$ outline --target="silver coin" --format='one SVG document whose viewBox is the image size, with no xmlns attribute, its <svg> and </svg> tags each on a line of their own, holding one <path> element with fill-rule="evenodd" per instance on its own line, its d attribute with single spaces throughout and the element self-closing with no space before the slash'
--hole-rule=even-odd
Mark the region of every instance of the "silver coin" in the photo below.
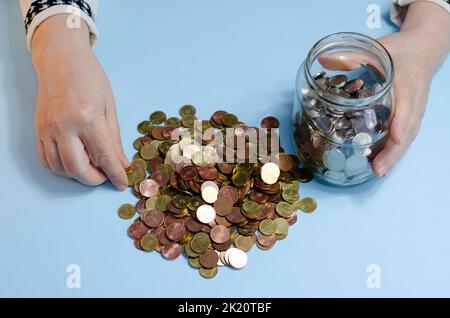
<svg viewBox="0 0 450 318">
<path fill-rule="evenodd" d="M 348 119 L 345 117 L 341 117 L 336 123 L 335 125 L 336 129 L 340 130 L 343 129 L 348 129 L 352 126 L 352 122 Z"/>
<path fill-rule="evenodd" d="M 368 109 L 364 111 L 364 115 L 365 123 L 366 127 L 370 129 L 371 130 L 375 128 L 377 124 L 377 117 L 375 111 L 372 109 Z"/>
<path fill-rule="evenodd" d="M 343 153 L 338 149 L 331 149 L 333 150 L 325 151 L 322 158 L 324 166 L 330 170 L 336 171 L 340 171 L 344 170 L 346 162 L 346 159 Z"/>
<path fill-rule="evenodd" d="M 336 171 L 330 170 L 328 170 L 324 172 L 324 177 L 328 179 L 339 183 L 343 183 L 345 182 L 347 178 L 345 172 Z"/>
<path fill-rule="evenodd" d="M 352 182 L 358 183 L 366 179 L 370 178 L 373 174 L 373 173 L 372 169 L 367 169 L 367 170 L 361 173 L 354 176 L 352 180 Z"/>
<path fill-rule="evenodd" d="M 345 163 L 345 172 L 346 172 L 348 176 L 353 176 L 359 174 L 363 172 L 369 168 L 370 170 L 370 166 L 366 157 L 365 156 L 361 156 L 354 154 L 347 158 L 347 159 Z"/>
<path fill-rule="evenodd" d="M 356 134 L 357 134 L 370 131 L 366 125 L 364 117 L 355 117 L 351 119 L 352 125 L 353 128 Z"/>
<path fill-rule="evenodd" d="M 362 133 L 358 133 L 352 140 L 352 144 L 354 147 L 358 147 L 371 144 L 372 142 L 372 138 L 369 134 L 365 132 L 360 132 Z"/>
<path fill-rule="evenodd" d="M 330 134 L 333 130 L 333 126 L 330 119 L 327 117 L 323 116 L 321 117 L 316 119 L 315 121 L 320 130 L 326 134 Z"/>
<path fill-rule="evenodd" d="M 341 144 L 345 142 L 347 138 L 347 131 L 345 130 L 336 130 L 338 131 L 334 131 L 331 135 L 331 139 L 333 142 Z"/>
</svg>

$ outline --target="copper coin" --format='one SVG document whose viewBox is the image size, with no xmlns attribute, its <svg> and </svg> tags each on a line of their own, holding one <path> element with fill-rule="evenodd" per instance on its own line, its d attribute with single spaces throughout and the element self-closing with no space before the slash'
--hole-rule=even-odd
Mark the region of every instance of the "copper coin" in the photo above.
<svg viewBox="0 0 450 318">
<path fill-rule="evenodd" d="M 155 235 L 157 238 L 161 232 L 166 230 L 165 229 L 163 226 L 158 226 L 160 227 L 150 229 L 149 233 Z"/>
<path fill-rule="evenodd" d="M 215 222 L 219 225 L 223 225 L 227 227 L 231 227 L 232 224 L 224 217 L 217 215 L 216 214 Z"/>
<path fill-rule="evenodd" d="M 203 268 L 205 268 L 209 269 L 214 267 L 217 265 L 219 258 L 217 253 L 213 250 L 209 250 L 199 256 L 199 259 L 198 259 Z"/>
<path fill-rule="evenodd" d="M 192 217 L 189 217 L 185 225 L 188 231 L 195 233 L 199 232 L 203 229 L 204 225 L 204 224 L 198 221 Z"/>
<path fill-rule="evenodd" d="M 286 154 L 279 154 L 278 159 L 278 165 L 280 170 L 284 172 L 288 172 L 295 168 L 296 164 L 296 161 L 293 156 Z"/>
<path fill-rule="evenodd" d="M 152 197 L 158 194 L 160 185 L 154 180 L 150 179 L 146 179 L 141 182 L 139 186 L 139 191 L 143 196 L 148 197 Z"/>
<path fill-rule="evenodd" d="M 220 244 L 213 242 L 212 243 L 213 248 L 218 251 L 225 251 L 229 249 L 231 247 L 232 243 L 231 239 L 225 242 Z"/>
<path fill-rule="evenodd" d="M 229 215 L 232 211 L 233 207 L 233 203 L 232 202 L 229 198 L 225 197 L 218 197 L 218 198 L 214 203 L 213 205 L 214 209 L 215 210 L 217 215 L 221 216 L 225 216 Z"/>
<path fill-rule="evenodd" d="M 175 214 L 179 214 L 179 215 L 184 213 L 185 211 L 185 209 L 175 207 L 173 203 L 173 200 L 171 200 L 170 202 L 169 200 L 168 206 L 168 210 L 171 212 Z"/>
<path fill-rule="evenodd" d="M 201 232 L 207 233 L 209 234 L 211 230 L 211 227 L 207 225 L 203 225 L 202 230 L 201 228 Z"/>
<path fill-rule="evenodd" d="M 191 165 L 192 166 L 186 166 L 181 169 L 180 173 L 180 177 L 184 180 L 191 180 L 195 179 L 198 175 L 198 171 L 196 167 Z"/>
<path fill-rule="evenodd" d="M 134 246 L 139 250 L 143 250 L 140 243 L 140 239 L 134 239 L 133 242 Z"/>
<path fill-rule="evenodd" d="M 156 209 L 152 209 L 145 213 L 143 220 L 146 225 L 152 228 L 154 228 L 158 227 L 163 224 L 164 218 L 164 214 L 160 211 Z"/>
<path fill-rule="evenodd" d="M 261 122 L 260 126 L 263 128 L 270 129 L 275 128 L 279 128 L 280 124 L 278 119 L 274 117 L 270 116 L 266 117 L 265 117 Z"/>
<path fill-rule="evenodd" d="M 344 89 L 347 93 L 351 94 L 355 93 L 364 86 L 364 81 L 361 79 L 354 79 L 349 81 L 345 84 Z"/>
<path fill-rule="evenodd" d="M 162 256 L 167 259 L 169 260 L 173 260 L 180 256 L 182 249 L 181 245 L 177 243 L 173 243 L 172 245 L 168 246 L 163 246 L 161 252 Z"/>
<path fill-rule="evenodd" d="M 140 221 L 135 221 L 137 222 L 133 222 L 128 229 L 128 234 L 131 238 L 136 239 L 140 239 L 148 232 L 148 228 L 144 223 Z"/>
<path fill-rule="evenodd" d="M 197 182 L 194 181 L 194 180 L 190 180 L 189 179 L 188 184 L 191 190 L 197 193 L 200 193 L 201 191 L 201 184 Z"/>
<path fill-rule="evenodd" d="M 164 171 L 160 170 L 156 170 L 153 172 L 152 173 L 150 178 L 158 183 L 160 187 L 163 187 L 167 185 L 170 179 L 169 174 Z"/>
<path fill-rule="evenodd" d="M 169 239 L 166 234 L 166 230 L 165 229 L 159 233 L 158 238 L 159 242 L 164 246 L 169 246 L 173 244 L 174 242 Z"/>
<path fill-rule="evenodd" d="M 146 199 L 141 199 L 136 203 L 135 208 L 136 212 L 139 213 L 140 213 L 145 210 Z"/>
<path fill-rule="evenodd" d="M 338 75 L 331 77 L 329 83 L 331 86 L 335 86 L 339 88 L 343 87 L 347 81 L 347 76 L 345 75 Z"/>
<path fill-rule="evenodd" d="M 162 131 L 163 127 L 157 126 L 156 126 L 152 128 L 151 134 L 154 139 L 158 140 L 162 140 L 166 139 L 162 136 Z"/>
<path fill-rule="evenodd" d="M 236 224 L 241 222 L 245 220 L 246 218 L 242 213 L 240 207 L 233 207 L 232 211 L 233 212 L 226 216 L 226 219 L 232 223 L 234 223 Z"/>
<path fill-rule="evenodd" d="M 147 144 L 151 143 L 153 139 L 152 139 L 150 135 L 147 134 L 141 138 L 142 142 L 144 145 Z"/>
<path fill-rule="evenodd" d="M 222 173 L 227 175 L 232 173 L 234 168 L 234 165 L 229 163 L 218 163 L 217 166 L 218 170 Z"/>
<path fill-rule="evenodd" d="M 253 191 L 248 194 L 250 200 L 254 201 L 258 203 L 263 204 L 267 202 L 269 198 L 270 197 L 266 194 L 261 192 L 255 191 Z"/>
<path fill-rule="evenodd" d="M 222 125 L 221 122 L 222 119 L 224 115 L 229 114 L 225 111 L 223 111 L 219 110 L 214 113 L 213 114 L 211 118 L 212 121 L 217 125 Z"/>
<path fill-rule="evenodd" d="M 148 168 L 150 172 L 152 172 L 156 171 L 157 167 L 165 161 L 160 156 L 156 156 L 156 157 L 148 161 Z"/>
<path fill-rule="evenodd" d="M 169 214 L 165 216 L 164 223 L 164 224 L 166 228 L 170 226 L 171 224 L 176 223 L 180 223 L 185 224 L 185 223 L 187 220 L 187 218 L 182 218 L 174 217 L 173 215 Z"/>
<path fill-rule="evenodd" d="M 172 140 L 172 135 L 173 131 L 177 128 L 174 126 L 164 126 L 163 128 L 162 126 L 161 134 L 164 139 L 168 140 Z"/>
<path fill-rule="evenodd" d="M 211 239 L 216 243 L 221 244 L 226 242 L 230 240 L 230 231 L 226 226 L 222 225 L 217 225 L 213 227 L 212 228 L 210 234 Z"/>
<path fill-rule="evenodd" d="M 175 242 L 177 242 L 181 241 L 186 233 L 186 229 L 184 225 L 180 223 L 173 223 L 168 226 L 166 230 L 166 236 L 171 240 Z"/>
<path fill-rule="evenodd" d="M 297 222 L 297 218 L 298 218 L 296 213 L 294 213 L 294 214 L 290 216 L 287 220 L 290 226 L 291 225 L 292 225 L 296 223 Z"/>
<path fill-rule="evenodd" d="M 217 178 L 218 172 L 216 168 L 212 166 L 203 166 L 198 169 L 198 173 L 201 178 L 205 180 L 213 180 Z"/>
<path fill-rule="evenodd" d="M 231 186 L 226 186 L 221 188 L 220 189 L 218 195 L 220 197 L 225 197 L 231 200 L 231 201 L 233 205 L 238 201 L 239 197 L 238 192 L 236 188 Z"/>
<path fill-rule="evenodd" d="M 274 234 L 267 236 L 262 234 L 258 234 L 256 237 L 257 242 L 262 246 L 265 247 L 271 247 L 275 244 L 276 240 L 276 235 Z"/>
</svg>

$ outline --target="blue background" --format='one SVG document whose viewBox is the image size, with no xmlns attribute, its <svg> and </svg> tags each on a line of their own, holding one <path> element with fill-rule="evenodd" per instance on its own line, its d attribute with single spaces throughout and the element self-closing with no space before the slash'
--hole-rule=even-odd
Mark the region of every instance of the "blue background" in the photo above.
<svg viewBox="0 0 450 318">
<path fill-rule="evenodd" d="M 215 280 L 205 280 L 181 258 L 169 263 L 156 253 L 148 254 L 137 251 L 125 233 L 129 223 L 118 218 L 116 210 L 124 202 L 136 202 L 130 191 L 117 192 L 108 184 L 93 189 L 53 175 L 40 164 L 34 142 L 33 117 L 37 86 L 29 54 L 26 50 L 22 23 L 17 1 L 0 0 L 0 167 L 0 296 L 148 296 L 152 297 L 193 296 L 255 297 L 286 296 L 450 296 L 449 129 L 448 91 L 450 80 L 450 62 L 446 62 L 435 77 L 430 94 L 428 109 L 419 135 L 407 154 L 387 178 L 375 180 L 352 189 L 335 189 L 313 182 L 301 186 L 301 195 L 315 197 L 320 205 L 317 212 L 310 215 L 300 214 L 298 223 L 291 229 L 289 237 L 267 252 L 254 248 L 249 252 L 249 264 L 243 271 L 221 269 Z M 384 18 L 381 29 L 369 29 L 366 25 L 368 3 L 379 3 L 386 18 L 390 1 L 324 1 L 265 0 L 137 1 L 102 0 L 97 24 L 101 34 L 95 50 L 111 80 L 117 103 L 123 141 L 129 158 L 134 152 L 131 144 L 137 135 L 136 124 L 158 108 L 174 116 L 181 104 L 191 103 L 197 106 L 200 118 L 208 118 L 213 110 L 224 109 L 237 114 L 243 121 L 256 125 L 265 115 L 277 115 L 282 121 L 282 141 L 288 150 L 292 150 L 289 135 L 295 73 L 310 48 L 323 35 L 339 31 L 355 31 L 377 37 L 397 30 Z M 67 266 L 73 263 L 81 265 L 81 289 L 66 288 Z M 366 286 L 367 266 L 376 263 L 381 267 L 381 289 L 371 289 Z"/>
</svg>

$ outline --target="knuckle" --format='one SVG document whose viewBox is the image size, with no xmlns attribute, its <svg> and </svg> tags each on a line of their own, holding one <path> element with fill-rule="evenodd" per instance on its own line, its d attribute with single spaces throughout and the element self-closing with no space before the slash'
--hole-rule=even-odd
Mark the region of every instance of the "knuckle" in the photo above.
<svg viewBox="0 0 450 318">
<path fill-rule="evenodd" d="M 96 118 L 92 110 L 92 107 L 86 106 L 82 106 L 75 115 L 75 119 L 80 125 L 85 126 L 90 126 L 94 125 Z"/>
<path fill-rule="evenodd" d="M 107 166 L 108 165 L 110 161 L 109 156 L 106 152 L 99 152 L 95 158 L 95 162 L 101 167 Z"/>
</svg>

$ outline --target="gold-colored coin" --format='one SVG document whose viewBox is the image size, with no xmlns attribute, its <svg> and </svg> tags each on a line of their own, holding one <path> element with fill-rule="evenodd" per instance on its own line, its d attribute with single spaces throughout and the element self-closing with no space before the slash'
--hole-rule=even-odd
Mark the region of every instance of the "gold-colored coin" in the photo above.
<svg viewBox="0 0 450 318">
<path fill-rule="evenodd" d="M 179 113 L 181 117 L 189 116 L 190 115 L 194 115 L 196 114 L 196 110 L 194 106 L 190 105 L 184 105 L 179 109 Z"/>
<path fill-rule="evenodd" d="M 279 202 L 276 206 L 276 210 L 277 214 L 285 218 L 287 218 L 291 216 L 294 213 L 292 208 L 291 204 L 290 204 L 286 202 Z"/>
<path fill-rule="evenodd" d="M 235 246 L 239 249 L 245 252 L 247 252 L 251 249 L 255 242 L 255 240 L 253 236 L 239 235 L 237 235 L 234 240 Z"/>
<path fill-rule="evenodd" d="M 154 159 L 157 156 L 158 152 L 157 148 L 152 144 L 151 143 L 143 146 L 140 150 L 140 155 L 143 159 L 148 160 Z"/>
<path fill-rule="evenodd" d="M 142 180 L 138 173 L 132 170 L 128 172 L 127 171 L 128 186 L 130 187 L 134 187 L 135 183 L 141 180 Z"/>
<path fill-rule="evenodd" d="M 153 124 L 149 121 L 145 120 L 138 124 L 137 129 L 140 133 L 144 135 L 148 133 L 151 127 L 153 127 Z"/>
<path fill-rule="evenodd" d="M 303 212 L 307 213 L 311 213 L 315 211 L 317 207 L 317 203 L 315 199 L 308 197 L 304 198 L 300 201 L 299 209 L 300 208 Z"/>
<path fill-rule="evenodd" d="M 131 204 L 123 204 L 120 208 L 119 206 L 118 213 L 119 217 L 123 219 L 130 219 L 134 216 L 136 212 L 135 210 L 135 206 Z"/>
<path fill-rule="evenodd" d="M 217 266 L 210 269 L 200 268 L 199 271 L 200 275 L 204 278 L 208 279 L 212 278 L 216 276 L 218 271 L 218 267 Z"/>
<path fill-rule="evenodd" d="M 133 147 L 138 151 L 140 151 L 140 150 L 143 146 L 144 145 L 141 137 L 137 138 L 133 143 Z"/>
<path fill-rule="evenodd" d="M 166 115 L 164 112 L 160 111 L 154 111 L 150 116 L 150 122 L 155 125 L 159 125 L 164 123 L 166 120 Z"/>
<path fill-rule="evenodd" d="M 277 229 L 277 225 L 273 220 L 269 219 L 265 219 L 264 221 L 263 219 L 259 225 L 259 229 L 262 234 L 269 236 L 275 233 L 276 229 Z"/>
<path fill-rule="evenodd" d="M 187 128 L 193 128 L 196 120 L 197 120 L 197 117 L 194 115 L 187 115 L 183 117 L 181 121 L 182 126 L 183 126 Z"/>
<path fill-rule="evenodd" d="M 280 235 L 286 235 L 288 234 L 289 226 L 287 219 L 283 218 L 278 218 L 274 219 L 276 226 L 275 234 Z"/>
<path fill-rule="evenodd" d="M 199 262 L 198 257 L 192 258 L 193 257 L 189 257 L 188 262 L 190 266 L 196 269 L 200 269 L 201 267 L 201 266 Z"/>
<path fill-rule="evenodd" d="M 235 115 L 231 114 L 227 114 L 223 116 L 221 121 L 223 125 L 229 127 L 233 127 L 237 125 L 239 121 L 238 122 L 238 118 Z"/>
<path fill-rule="evenodd" d="M 249 200 L 248 200 L 244 202 L 242 206 L 242 209 L 248 214 L 254 215 L 259 213 L 261 208 L 259 204 L 253 201 Z"/>
<path fill-rule="evenodd" d="M 151 251 L 155 250 L 158 244 L 158 240 L 156 236 L 152 234 L 147 234 L 141 238 L 140 243 L 141 248 L 145 251 Z"/>
<path fill-rule="evenodd" d="M 237 187 L 242 187 L 248 182 L 250 178 L 250 174 L 246 171 L 237 171 L 237 172 L 233 174 L 232 179 L 233 184 Z"/>
</svg>

